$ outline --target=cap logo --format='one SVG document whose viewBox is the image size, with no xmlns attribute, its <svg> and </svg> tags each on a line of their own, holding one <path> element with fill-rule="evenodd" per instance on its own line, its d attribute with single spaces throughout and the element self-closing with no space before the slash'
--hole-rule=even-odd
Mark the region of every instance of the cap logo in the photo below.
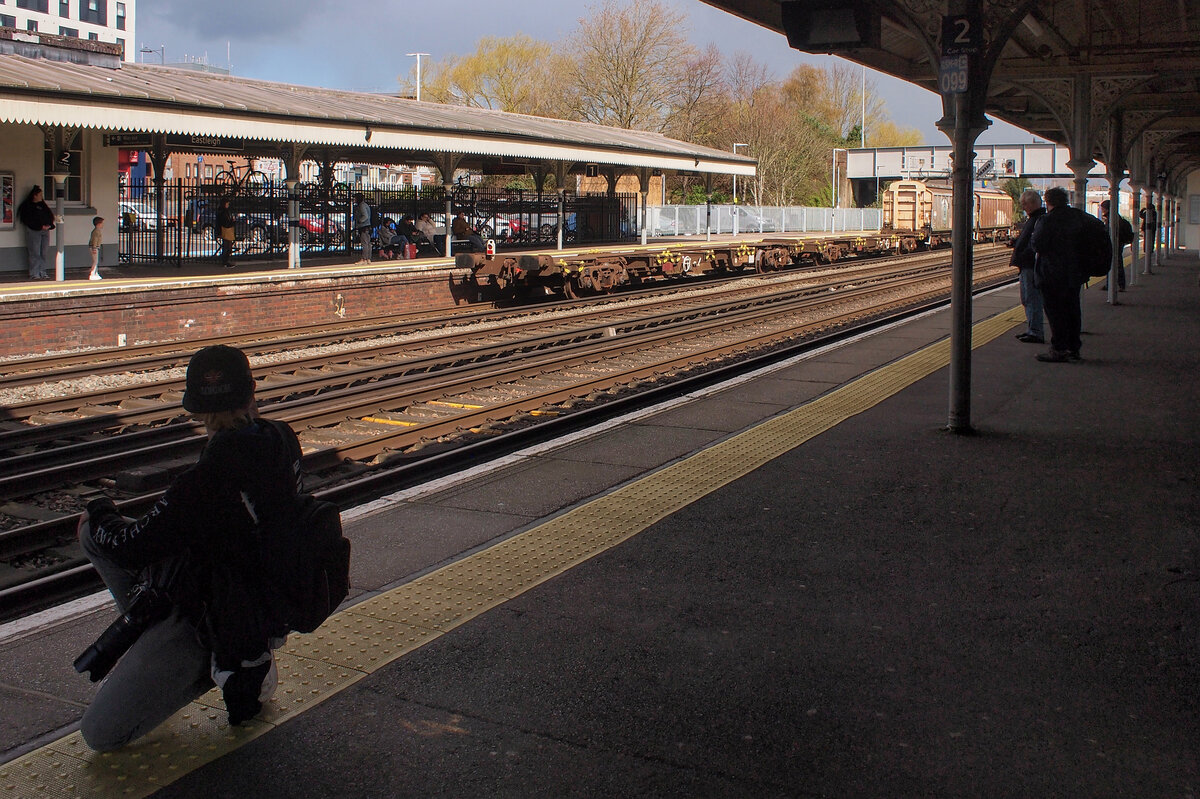
<svg viewBox="0 0 1200 799">
<path fill-rule="evenodd" d="M 200 394 L 207 396 L 224 394 L 232 392 L 232 385 L 228 382 L 227 375 L 222 370 L 212 369 L 203 373 L 202 378 L 203 385 L 197 387 Z"/>
</svg>

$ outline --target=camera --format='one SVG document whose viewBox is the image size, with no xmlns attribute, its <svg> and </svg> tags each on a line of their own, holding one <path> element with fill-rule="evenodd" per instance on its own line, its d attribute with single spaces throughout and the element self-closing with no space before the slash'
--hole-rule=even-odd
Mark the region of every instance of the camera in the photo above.
<svg viewBox="0 0 1200 799">
<path fill-rule="evenodd" d="M 104 678 L 116 663 L 150 625 L 164 618 L 170 613 L 171 604 L 166 594 L 143 582 L 133 588 L 128 609 L 106 629 L 94 643 L 74 660 L 74 669 L 80 673 L 89 672 L 90 681 L 96 682 Z"/>
</svg>

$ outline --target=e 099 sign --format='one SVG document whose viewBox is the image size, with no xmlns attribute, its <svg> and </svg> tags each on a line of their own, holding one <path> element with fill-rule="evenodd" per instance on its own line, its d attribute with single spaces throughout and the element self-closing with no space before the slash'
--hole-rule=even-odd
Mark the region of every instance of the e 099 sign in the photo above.
<svg viewBox="0 0 1200 799">
<path fill-rule="evenodd" d="M 942 94 L 955 94 L 968 92 L 969 64 L 969 58 L 967 54 L 950 56 L 943 56 L 940 63 L 939 80 L 939 88 Z"/>
</svg>

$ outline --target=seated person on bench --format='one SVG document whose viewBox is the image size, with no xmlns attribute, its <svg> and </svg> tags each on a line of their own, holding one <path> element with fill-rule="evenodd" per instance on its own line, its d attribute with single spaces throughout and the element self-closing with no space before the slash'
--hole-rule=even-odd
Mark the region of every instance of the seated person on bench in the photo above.
<svg viewBox="0 0 1200 799">
<path fill-rule="evenodd" d="M 378 234 L 381 255 L 386 258 L 398 258 L 403 259 L 407 258 L 407 247 L 409 239 L 396 231 L 394 224 L 389 221 L 380 225 Z"/>
<path fill-rule="evenodd" d="M 469 241 L 475 252 L 486 252 L 486 246 L 483 240 L 466 219 L 463 212 L 460 210 L 453 221 L 452 232 L 454 239 L 464 239 Z"/>
<path fill-rule="evenodd" d="M 425 240 L 418 242 L 418 246 L 427 246 L 433 250 L 436 254 L 441 255 L 441 250 L 437 242 L 436 228 L 428 212 L 421 214 L 415 223 L 415 226 L 422 235 Z"/>
</svg>

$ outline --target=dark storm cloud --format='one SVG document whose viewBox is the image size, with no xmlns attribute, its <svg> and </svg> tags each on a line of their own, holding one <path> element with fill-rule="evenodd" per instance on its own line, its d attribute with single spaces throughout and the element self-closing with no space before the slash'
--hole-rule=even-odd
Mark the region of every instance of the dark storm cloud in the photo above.
<svg viewBox="0 0 1200 799">
<path fill-rule="evenodd" d="M 345 14 L 335 9 L 349 5 L 309 0 L 210 0 L 200 3 L 189 0 L 145 0 L 137 6 L 139 30 L 169 30 L 182 33 L 195 40 L 209 39 L 222 42 L 228 40 L 247 41 L 271 39 L 308 28 L 324 18 L 335 23 Z M 335 24 L 330 27 L 336 31 L 339 26 Z"/>
</svg>

